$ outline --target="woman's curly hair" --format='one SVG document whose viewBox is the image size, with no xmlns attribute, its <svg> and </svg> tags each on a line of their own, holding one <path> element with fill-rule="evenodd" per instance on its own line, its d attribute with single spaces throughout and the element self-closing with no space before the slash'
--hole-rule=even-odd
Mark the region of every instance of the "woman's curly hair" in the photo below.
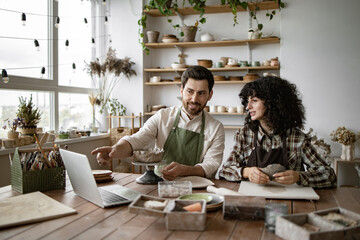
<svg viewBox="0 0 360 240">
<path fill-rule="evenodd" d="M 256 97 L 264 101 L 264 104 L 266 108 L 264 115 L 268 125 L 273 129 L 274 133 L 282 135 L 286 133 L 287 129 L 294 128 L 303 128 L 305 121 L 305 109 L 300 98 L 296 85 L 278 77 L 268 76 L 249 83 L 244 86 L 239 95 L 242 104 L 246 109 L 249 97 Z M 259 121 L 252 121 L 250 115 L 248 114 L 245 119 L 245 125 L 248 125 L 255 132 L 259 125 Z"/>
</svg>

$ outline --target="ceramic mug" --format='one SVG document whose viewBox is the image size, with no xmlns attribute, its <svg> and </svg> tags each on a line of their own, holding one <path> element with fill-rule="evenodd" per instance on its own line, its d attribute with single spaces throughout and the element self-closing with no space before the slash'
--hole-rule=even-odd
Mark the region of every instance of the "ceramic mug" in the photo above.
<svg viewBox="0 0 360 240">
<path fill-rule="evenodd" d="M 253 61 L 252 64 L 253 68 L 254 67 L 260 66 L 260 62 L 258 61 Z"/>
<path fill-rule="evenodd" d="M 229 58 L 228 61 L 228 65 L 237 65 L 237 60 L 232 58 Z"/>
<path fill-rule="evenodd" d="M 216 62 L 216 66 L 215 64 L 216 68 L 220 68 L 224 67 L 223 62 L 224 61 L 220 61 Z"/>
<path fill-rule="evenodd" d="M 233 113 L 237 112 L 237 108 L 235 107 L 227 107 L 227 112 L 232 113 Z"/>
<path fill-rule="evenodd" d="M 217 112 L 225 112 L 226 110 L 225 106 L 218 106 L 217 108 Z"/>
<path fill-rule="evenodd" d="M 217 112 L 217 106 L 213 105 L 210 105 L 209 107 L 209 111 L 212 112 Z"/>
<path fill-rule="evenodd" d="M 237 112 L 241 114 L 245 113 L 244 112 L 244 106 L 237 106 Z"/>
</svg>

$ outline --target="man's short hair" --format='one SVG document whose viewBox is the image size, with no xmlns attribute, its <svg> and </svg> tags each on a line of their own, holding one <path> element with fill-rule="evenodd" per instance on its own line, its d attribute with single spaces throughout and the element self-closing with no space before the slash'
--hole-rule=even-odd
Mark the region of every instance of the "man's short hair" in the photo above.
<svg viewBox="0 0 360 240">
<path fill-rule="evenodd" d="M 185 72 L 184 71 L 181 77 L 182 87 L 185 88 L 185 86 L 189 78 L 191 78 L 195 80 L 206 80 L 208 81 L 208 85 L 209 91 L 210 93 L 214 85 L 214 81 L 213 74 L 207 68 L 200 66 L 193 66 L 188 68 L 187 68 Z"/>
</svg>

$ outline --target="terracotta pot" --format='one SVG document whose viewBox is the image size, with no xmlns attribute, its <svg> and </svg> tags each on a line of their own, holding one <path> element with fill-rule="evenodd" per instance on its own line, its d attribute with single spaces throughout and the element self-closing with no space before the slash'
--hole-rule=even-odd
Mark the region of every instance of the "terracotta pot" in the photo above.
<svg viewBox="0 0 360 240">
<path fill-rule="evenodd" d="M 36 133 L 37 131 L 37 126 L 22 126 L 24 127 L 20 127 L 20 131 L 22 135 L 32 135 Z"/>
<path fill-rule="evenodd" d="M 182 28 L 181 26 L 181 31 L 184 33 L 183 42 L 194 42 L 195 40 L 196 33 L 197 31 L 197 27 L 193 26 L 183 26 Z"/>
</svg>

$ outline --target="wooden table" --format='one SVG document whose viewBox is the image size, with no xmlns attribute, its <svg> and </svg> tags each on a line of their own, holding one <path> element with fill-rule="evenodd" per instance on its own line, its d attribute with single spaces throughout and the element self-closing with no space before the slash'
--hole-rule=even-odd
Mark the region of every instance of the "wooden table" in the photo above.
<svg viewBox="0 0 360 240">
<path fill-rule="evenodd" d="M 49 196 L 64 204 L 77 210 L 78 214 L 68 216 L 43 222 L 31 224 L 0 230 L 0 239 L 102 239 L 154 239 L 158 240 L 165 239 L 184 239 L 188 240 L 197 239 L 204 239 L 208 240 L 215 239 L 280 239 L 279 237 L 265 230 L 263 221 L 250 221 L 224 220 L 221 209 L 207 214 L 207 225 L 206 230 L 202 232 L 192 231 L 170 231 L 166 230 L 164 218 L 159 218 L 133 214 L 128 212 L 128 205 L 105 209 L 100 208 L 93 204 L 79 197 L 73 192 L 71 184 L 67 182 L 66 189 L 44 192 Z M 290 213 L 305 213 L 333 207 L 342 207 L 360 213 L 360 188 L 344 188 L 320 190 L 315 190 L 320 196 L 320 201 L 296 200 L 267 200 L 273 202 L 282 202 L 288 204 Z M 106 184 L 121 184 L 145 194 L 157 196 L 157 185 L 144 185 L 138 184 L 134 181 L 140 174 L 114 173 L 114 180 Z M 239 188 L 239 183 L 235 183 L 222 180 L 213 180 L 217 187 L 223 187 L 235 190 Z M 11 186 L 0 188 L 0 199 L 20 195 L 16 192 L 11 190 Z M 203 188 L 194 192 L 207 192 Z"/>
</svg>

